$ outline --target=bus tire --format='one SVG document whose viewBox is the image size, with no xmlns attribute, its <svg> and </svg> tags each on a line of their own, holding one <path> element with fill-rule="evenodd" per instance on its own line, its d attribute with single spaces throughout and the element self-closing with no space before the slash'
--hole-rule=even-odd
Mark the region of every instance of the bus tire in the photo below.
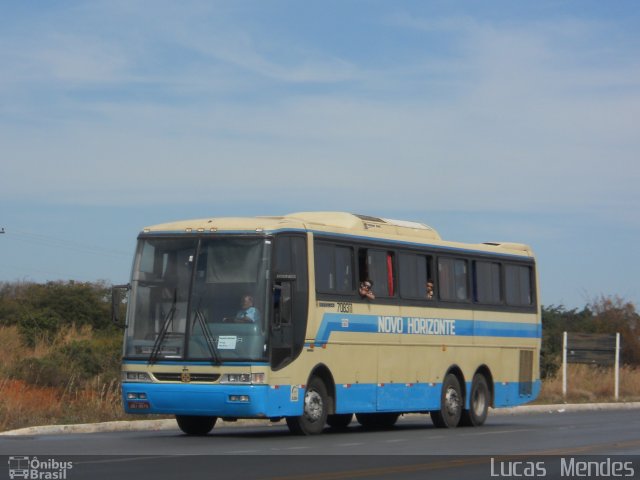
<svg viewBox="0 0 640 480">
<path fill-rule="evenodd" d="M 176 420 L 180 429 L 187 435 L 201 436 L 206 435 L 212 430 L 218 418 L 214 416 L 202 416 L 180 415 L 176 415 Z"/>
<path fill-rule="evenodd" d="M 465 410 L 462 412 L 461 425 L 468 426 L 480 426 L 485 423 L 488 413 L 488 409 L 490 402 L 490 394 L 488 385 L 485 377 L 481 374 L 476 374 L 473 379 L 469 399 L 469 410 Z"/>
<path fill-rule="evenodd" d="M 398 413 L 389 413 L 385 412 L 383 413 L 366 413 L 356 414 L 356 418 L 359 423 L 365 428 L 369 428 L 373 429 L 380 428 L 390 428 L 394 426 L 398 419 L 400 414 Z"/>
<path fill-rule="evenodd" d="M 321 433 L 323 431 L 328 415 L 329 399 L 324 382 L 317 377 L 312 377 L 309 382 L 305 391 L 304 399 L 303 414 L 296 417 L 287 417 L 286 422 L 291 433 L 299 435 L 313 435 Z"/>
<path fill-rule="evenodd" d="M 432 423 L 439 428 L 454 428 L 459 424 L 462 414 L 464 404 L 464 400 L 461 391 L 460 383 L 455 375 L 450 373 L 445 378 L 442 386 L 442 390 L 440 402 L 440 409 L 431 412 Z"/>
<path fill-rule="evenodd" d="M 331 427 L 335 429 L 343 429 L 347 428 L 352 421 L 353 417 L 353 414 L 331 414 L 333 415 L 328 415 L 326 423 Z"/>
</svg>

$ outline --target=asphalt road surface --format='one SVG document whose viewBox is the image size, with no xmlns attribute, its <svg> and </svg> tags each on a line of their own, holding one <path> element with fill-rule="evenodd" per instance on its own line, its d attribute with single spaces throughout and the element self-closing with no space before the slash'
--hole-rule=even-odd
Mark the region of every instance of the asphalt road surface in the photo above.
<svg viewBox="0 0 640 480">
<path fill-rule="evenodd" d="M 119 478 L 151 479 L 180 478 L 326 480 L 360 478 L 393 479 L 426 478 L 451 479 L 515 478 L 640 478 L 640 410 L 535 413 L 520 415 L 493 415 L 481 428 L 435 429 L 428 416 L 404 416 L 393 429 L 373 431 L 364 429 L 354 422 L 346 430 L 338 431 L 327 428 L 322 436 L 300 437 L 290 435 L 285 424 L 238 426 L 223 423 L 205 437 L 189 437 L 176 430 L 0 437 L 0 453 L 6 460 L 6 467 L 0 466 L 0 478 L 10 478 L 10 467 L 19 465 L 20 458 L 27 458 L 41 478 L 84 479 Z"/>
</svg>

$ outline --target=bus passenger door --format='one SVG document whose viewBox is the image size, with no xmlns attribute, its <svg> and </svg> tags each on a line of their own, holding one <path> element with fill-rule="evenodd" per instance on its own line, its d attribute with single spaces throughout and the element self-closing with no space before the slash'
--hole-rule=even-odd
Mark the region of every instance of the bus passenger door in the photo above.
<svg viewBox="0 0 640 480">
<path fill-rule="evenodd" d="M 306 329 L 308 310 L 308 279 L 306 235 L 295 233 L 284 233 L 276 236 L 275 241 L 275 254 L 273 266 L 274 276 L 272 306 L 270 356 L 271 367 L 275 370 L 285 367 L 299 355 L 303 348 Z"/>
<path fill-rule="evenodd" d="M 284 365 L 292 358 L 293 350 L 293 333 L 292 316 L 293 292 L 291 280 L 282 281 L 277 279 L 274 286 L 273 297 L 273 316 L 271 328 L 271 364 L 274 369 Z"/>
</svg>

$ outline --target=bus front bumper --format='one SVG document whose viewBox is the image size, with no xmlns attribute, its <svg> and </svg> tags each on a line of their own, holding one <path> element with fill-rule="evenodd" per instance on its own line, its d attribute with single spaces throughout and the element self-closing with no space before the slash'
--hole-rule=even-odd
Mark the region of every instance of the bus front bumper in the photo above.
<svg viewBox="0 0 640 480">
<path fill-rule="evenodd" d="M 173 384 L 145 383 L 122 383 L 123 404 L 125 412 L 135 414 L 165 414 L 211 416 L 239 418 L 269 418 L 300 415 L 302 411 L 304 394 L 295 387 L 285 386 L 277 387 L 265 385 L 223 385 L 191 384 L 177 383 Z"/>
</svg>

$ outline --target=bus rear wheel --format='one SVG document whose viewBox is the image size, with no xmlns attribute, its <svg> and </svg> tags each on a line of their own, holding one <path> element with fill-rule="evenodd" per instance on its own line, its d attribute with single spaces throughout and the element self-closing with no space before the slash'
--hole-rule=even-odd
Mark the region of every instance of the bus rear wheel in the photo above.
<svg viewBox="0 0 640 480">
<path fill-rule="evenodd" d="M 329 400 L 325 385 L 318 377 L 312 377 L 309 382 L 306 389 L 304 399 L 303 414 L 296 417 L 287 417 L 286 422 L 291 433 L 299 435 L 311 435 L 318 434 L 322 432 L 326 423 L 328 414 Z"/>
<path fill-rule="evenodd" d="M 455 375 L 450 373 L 445 378 L 442 386 L 442 390 L 440 402 L 440 409 L 431 412 L 432 423 L 439 428 L 454 428 L 459 424 L 462 414 L 464 404 L 464 400 L 461 391 L 460 383 Z"/>
<path fill-rule="evenodd" d="M 480 426 L 485 423 L 488 413 L 488 409 L 490 402 L 490 394 L 486 379 L 482 374 L 476 374 L 473 379 L 471 389 L 469 400 L 470 406 L 469 410 L 464 410 L 462 414 L 461 425 L 468 426 Z"/>
<path fill-rule="evenodd" d="M 180 429 L 187 435 L 201 436 L 206 435 L 212 430 L 218 418 L 214 416 L 198 416 L 176 415 L 176 420 Z"/>
</svg>

